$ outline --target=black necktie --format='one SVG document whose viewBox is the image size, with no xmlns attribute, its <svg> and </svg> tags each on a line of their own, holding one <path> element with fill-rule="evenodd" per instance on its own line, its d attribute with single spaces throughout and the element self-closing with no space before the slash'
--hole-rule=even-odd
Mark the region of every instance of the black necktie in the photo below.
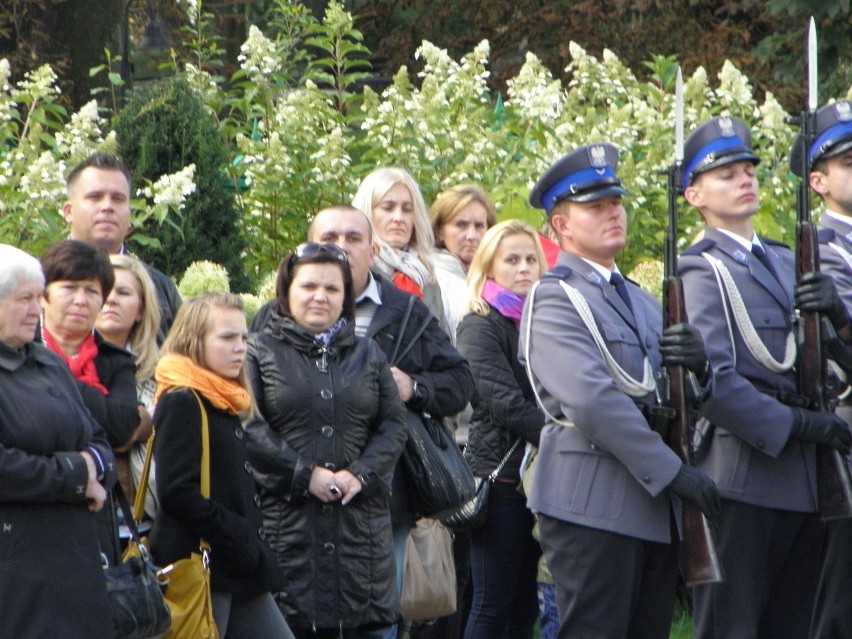
<svg viewBox="0 0 852 639">
<path fill-rule="evenodd" d="M 774 277 L 774 272 L 769 258 L 767 254 L 762 245 L 756 244 L 752 244 L 752 253 L 766 268 Z"/>
<path fill-rule="evenodd" d="M 613 271 L 610 278 L 610 282 L 613 286 L 632 314 L 632 306 L 625 281 L 623 277 L 620 273 Z"/>
</svg>

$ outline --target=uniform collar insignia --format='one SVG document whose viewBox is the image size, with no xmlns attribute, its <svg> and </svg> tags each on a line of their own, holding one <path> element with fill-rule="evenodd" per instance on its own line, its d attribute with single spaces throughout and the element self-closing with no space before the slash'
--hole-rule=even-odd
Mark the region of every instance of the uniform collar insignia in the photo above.
<svg viewBox="0 0 852 639">
<path fill-rule="evenodd" d="M 740 249 L 735 249 L 732 253 L 732 257 L 741 263 L 746 264 L 748 263 L 748 259 L 745 253 Z"/>
<path fill-rule="evenodd" d="M 603 280 L 597 272 L 593 268 L 586 273 L 586 277 L 589 281 L 598 285 L 601 285 Z"/>
</svg>

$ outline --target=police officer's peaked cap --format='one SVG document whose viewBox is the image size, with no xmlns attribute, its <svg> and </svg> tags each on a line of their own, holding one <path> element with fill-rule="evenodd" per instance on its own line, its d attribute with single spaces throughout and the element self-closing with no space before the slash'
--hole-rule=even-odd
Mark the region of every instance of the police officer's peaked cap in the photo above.
<svg viewBox="0 0 852 639">
<path fill-rule="evenodd" d="M 534 208 L 543 208 L 549 214 L 556 204 L 563 201 L 580 202 L 588 202 L 607 197 L 628 195 L 615 173 L 618 161 L 618 152 L 615 146 L 606 142 L 582 147 L 564 156 L 554 164 L 548 170 L 537 182 L 530 193 L 529 202 Z"/>
<path fill-rule="evenodd" d="M 756 165 L 761 161 L 752 151 L 752 138 L 749 128 L 742 120 L 729 116 L 721 116 L 704 123 L 691 133 L 685 144 L 683 165 L 684 187 L 688 187 L 700 174 L 706 171 L 739 161 L 749 161 Z"/>
<path fill-rule="evenodd" d="M 816 112 L 816 120 L 814 134 L 815 138 L 809 149 L 808 162 L 808 170 L 812 169 L 814 164 L 819 160 L 834 157 L 852 148 L 852 101 L 844 100 L 824 106 Z M 801 131 L 796 137 L 792 147 L 790 163 L 792 172 L 802 178 Z"/>
</svg>

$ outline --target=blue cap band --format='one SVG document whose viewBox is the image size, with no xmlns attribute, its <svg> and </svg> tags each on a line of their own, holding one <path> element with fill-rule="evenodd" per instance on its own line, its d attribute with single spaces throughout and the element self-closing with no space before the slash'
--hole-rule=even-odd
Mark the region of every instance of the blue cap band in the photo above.
<svg viewBox="0 0 852 639">
<path fill-rule="evenodd" d="M 600 169 L 588 168 L 569 175 L 561 179 L 544 193 L 541 198 L 542 205 L 548 214 L 555 204 L 557 199 L 567 193 L 575 194 L 591 187 L 596 183 L 605 180 L 618 182 L 617 177 L 613 168 L 608 165 Z"/>
<path fill-rule="evenodd" d="M 822 133 L 811 146 L 809 156 L 809 163 L 812 165 L 816 158 L 821 155 L 837 142 L 847 137 L 852 137 L 852 121 L 848 121 L 832 126 Z"/>
<path fill-rule="evenodd" d="M 694 157 L 684 172 L 684 187 L 689 186 L 692 180 L 692 173 L 697 169 L 701 167 L 711 155 L 717 156 L 723 151 L 737 149 L 750 152 L 748 145 L 739 136 L 717 138 L 702 148 Z"/>
</svg>

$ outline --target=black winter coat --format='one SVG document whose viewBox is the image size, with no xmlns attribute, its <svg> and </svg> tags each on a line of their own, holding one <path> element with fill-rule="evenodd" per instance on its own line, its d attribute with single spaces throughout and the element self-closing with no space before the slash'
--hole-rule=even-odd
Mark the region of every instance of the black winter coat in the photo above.
<svg viewBox="0 0 852 639">
<path fill-rule="evenodd" d="M 150 537 L 153 556 L 158 565 L 164 566 L 198 551 L 200 537 L 211 545 L 211 586 L 214 591 L 245 595 L 255 595 L 281 588 L 284 580 L 269 546 L 264 540 L 261 527 L 262 519 L 250 466 L 246 456 L 244 435 L 239 417 L 217 408 L 202 396 L 202 400 L 208 416 L 210 449 L 210 499 L 203 498 L 200 489 L 201 437 L 201 415 L 195 395 L 189 389 L 179 389 L 163 394 L 158 402 L 154 417 L 156 432 L 154 455 L 160 508 Z"/>
<path fill-rule="evenodd" d="M 525 370 L 518 360 L 519 332 L 513 321 L 505 317 L 495 307 L 490 307 L 490 313 L 486 316 L 470 313 L 464 317 L 457 330 L 457 342 L 459 350 L 468 359 L 476 385 L 476 393 L 471 403 L 473 408 L 468 445 L 465 454 L 476 476 L 485 477 L 494 471 L 518 436 L 538 447 L 540 433 L 545 421 L 544 414 L 538 407 Z M 500 478 L 519 479 L 519 468 L 524 452 L 523 441 L 516 449 L 500 473 Z"/>
<path fill-rule="evenodd" d="M 448 417 L 456 414 L 464 409 L 474 393 L 474 383 L 468 363 L 452 343 L 448 335 L 441 327 L 437 319 L 433 316 L 426 329 L 417 342 L 395 366 L 416 380 L 423 394 L 422 400 L 410 400 L 406 405 L 413 410 L 427 412 L 436 417 Z M 397 342 L 407 305 L 411 295 L 398 289 L 392 282 L 374 273 L 379 289 L 382 304 L 378 306 L 367 332 L 379 345 L 387 357 L 391 357 Z M 416 518 L 409 505 L 402 467 L 398 467 L 393 477 L 391 509 L 394 528 L 411 527 Z M 402 337 L 400 351 L 408 344 L 418 328 L 431 312 L 423 302 L 416 299 Z"/>
<path fill-rule="evenodd" d="M 246 422 L 248 452 L 260 487 L 265 531 L 288 580 L 287 591 L 277 598 L 293 627 L 354 628 L 368 624 L 392 624 L 399 616 L 389 506 L 389 481 L 406 438 L 403 407 L 385 357 L 372 340 L 354 337 L 354 324 L 345 325 L 327 348 L 292 320 L 272 312 L 261 332 L 250 335 L 247 368 L 260 414 Z M 346 507 L 336 503 L 325 504 L 308 493 L 309 480 L 316 465 L 335 470 L 347 469 L 362 481 L 363 489 Z"/>
<path fill-rule="evenodd" d="M 85 496 L 88 473 L 81 449 L 92 448 L 105 463 L 104 485 L 108 488 L 116 481 L 113 456 L 105 434 L 82 402 L 77 385 L 64 361 L 39 344 L 27 344 L 20 352 L 0 344 L 0 636 L 4 639 L 25 639 L 63 637 L 70 639 L 103 639 L 114 636 L 97 540 L 95 517 L 88 509 Z"/>
<path fill-rule="evenodd" d="M 105 341 L 97 331 L 93 333 L 99 351 L 94 361 L 100 383 L 108 390 L 105 396 L 100 390 L 82 382 L 75 381 L 84 403 L 105 433 L 110 446 L 114 449 L 123 447 L 130 441 L 140 422 L 135 377 L 136 365 L 129 351 Z M 96 516 L 100 546 L 112 564 L 119 563 L 121 556 L 115 500 L 111 494 L 106 504 Z M 41 331 L 36 331 L 36 339 L 40 341 Z"/>
</svg>

